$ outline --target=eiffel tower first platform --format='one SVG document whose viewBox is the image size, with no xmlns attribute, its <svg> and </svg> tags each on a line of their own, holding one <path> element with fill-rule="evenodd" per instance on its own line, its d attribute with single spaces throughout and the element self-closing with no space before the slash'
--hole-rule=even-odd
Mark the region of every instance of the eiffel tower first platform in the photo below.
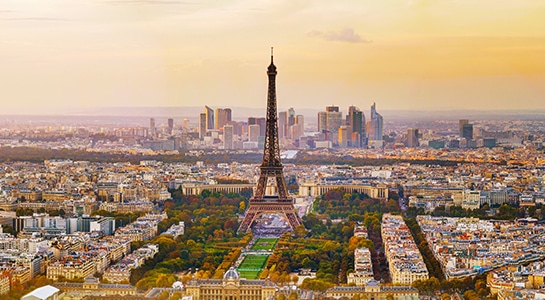
<svg viewBox="0 0 545 300">
<path fill-rule="evenodd" d="M 275 81 L 277 73 L 276 68 L 273 62 L 273 54 L 271 49 L 271 62 L 267 69 L 268 81 L 267 115 L 266 122 L 266 130 L 263 159 L 260 169 L 260 175 L 254 196 L 250 199 L 248 208 L 244 218 L 237 232 L 240 233 L 248 232 L 254 221 L 260 216 L 264 214 L 284 214 L 292 231 L 302 222 L 295 209 L 293 203 L 293 199 L 288 196 L 280 156 L 277 120 L 276 86 Z M 270 180 L 276 184 L 277 195 L 265 195 L 265 191 Z"/>
</svg>

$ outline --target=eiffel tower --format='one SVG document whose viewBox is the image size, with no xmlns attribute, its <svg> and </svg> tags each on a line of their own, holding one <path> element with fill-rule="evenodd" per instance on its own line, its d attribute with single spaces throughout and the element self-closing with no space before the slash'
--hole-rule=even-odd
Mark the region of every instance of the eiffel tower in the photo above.
<svg viewBox="0 0 545 300">
<path fill-rule="evenodd" d="M 263 159 L 260 168 L 260 175 L 254 196 L 250 199 L 248 208 L 244 218 L 237 232 L 242 233 L 249 231 L 252 224 L 258 217 L 264 214 L 284 214 L 292 231 L 302 222 L 295 209 L 293 203 L 293 199 L 288 197 L 280 156 L 277 120 L 277 109 L 275 79 L 277 74 L 276 67 L 273 62 L 273 54 L 271 49 L 271 62 L 267 69 L 268 81 L 267 116 Z M 270 178 L 276 183 L 277 195 L 266 195 L 265 192 Z"/>
</svg>

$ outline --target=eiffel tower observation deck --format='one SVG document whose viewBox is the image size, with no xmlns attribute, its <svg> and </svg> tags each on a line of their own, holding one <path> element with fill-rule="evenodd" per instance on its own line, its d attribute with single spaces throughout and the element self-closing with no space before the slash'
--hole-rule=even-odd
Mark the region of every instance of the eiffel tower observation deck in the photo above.
<svg viewBox="0 0 545 300">
<path fill-rule="evenodd" d="M 298 215 L 293 204 L 293 199 L 288 196 L 287 190 L 283 173 L 283 166 L 281 162 L 280 155 L 278 132 L 277 117 L 276 82 L 277 69 L 273 61 L 273 53 L 271 47 L 271 62 L 267 69 L 268 81 L 268 85 L 266 129 L 263 158 L 260 168 L 260 175 L 254 195 L 250 200 L 244 219 L 240 225 L 238 232 L 248 232 L 256 219 L 265 214 L 280 214 L 285 216 L 289 226 L 292 231 L 298 226 L 302 224 L 301 218 Z M 271 183 L 276 186 L 277 195 L 266 195 L 267 186 Z"/>
</svg>

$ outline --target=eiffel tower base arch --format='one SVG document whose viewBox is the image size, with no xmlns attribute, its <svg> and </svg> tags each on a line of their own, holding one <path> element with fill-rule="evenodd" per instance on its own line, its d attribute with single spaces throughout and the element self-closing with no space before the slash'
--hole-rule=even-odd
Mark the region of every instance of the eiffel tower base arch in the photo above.
<svg viewBox="0 0 545 300">
<path fill-rule="evenodd" d="M 291 230 L 294 231 L 297 226 L 302 225 L 302 222 L 295 209 L 291 200 L 289 199 L 261 200 L 252 199 L 250 201 L 250 205 L 247 210 L 244 219 L 240 225 L 237 233 L 244 233 L 250 231 L 252 225 L 261 215 L 270 214 L 279 214 L 284 215 Z M 275 201 L 268 203 L 263 201 Z"/>
</svg>

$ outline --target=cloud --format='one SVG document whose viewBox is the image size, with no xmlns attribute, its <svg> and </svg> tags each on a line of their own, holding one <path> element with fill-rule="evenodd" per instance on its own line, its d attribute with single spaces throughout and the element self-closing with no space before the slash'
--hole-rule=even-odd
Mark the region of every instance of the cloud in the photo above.
<svg viewBox="0 0 545 300">
<path fill-rule="evenodd" d="M 350 28 L 346 28 L 338 31 L 330 31 L 326 32 L 314 30 L 307 34 L 312 37 L 316 37 L 324 39 L 328 41 L 337 41 L 353 43 L 370 43 L 372 40 L 367 40 L 362 38 L 359 34 L 355 33 L 354 29 Z"/>
</svg>

